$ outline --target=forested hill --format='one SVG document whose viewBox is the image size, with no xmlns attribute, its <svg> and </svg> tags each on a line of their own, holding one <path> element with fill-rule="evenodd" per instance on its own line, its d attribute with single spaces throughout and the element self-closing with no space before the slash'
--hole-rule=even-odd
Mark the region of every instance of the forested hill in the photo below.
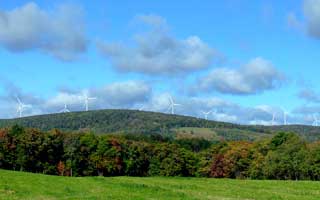
<svg viewBox="0 0 320 200">
<path fill-rule="evenodd" d="M 0 120 L 0 128 L 7 127 L 17 124 L 26 127 L 37 128 L 43 131 L 58 129 L 65 131 L 91 131 L 98 134 L 109 133 L 135 133 L 148 134 L 152 133 L 169 134 L 179 131 L 183 127 L 194 127 L 213 130 L 218 133 L 218 135 L 227 138 L 231 134 L 238 139 L 246 138 L 250 140 L 254 139 L 262 135 L 267 135 L 281 131 L 294 132 L 311 141 L 320 139 L 320 127 L 316 127 L 300 125 L 278 126 L 255 126 L 241 125 L 229 123 L 203 120 L 193 117 L 141 111 L 131 110 L 94 110 L 96 111 L 64 113 L 43 115 L 13 119 L 6 119 Z"/>
<path fill-rule="evenodd" d="M 165 114 L 161 113 L 132 110 L 93 110 L 95 111 L 81 112 L 61 113 L 35 116 L 13 119 L 8 119 L 0 120 L 0 128 L 10 126 L 17 124 L 27 127 L 38 128 L 44 131 L 50 130 L 56 128 L 65 131 L 73 131 L 90 130 L 96 133 L 111 133 L 115 132 L 144 133 L 160 133 L 169 129 L 183 127 L 237 127 L 239 126 L 229 123 L 217 122 L 209 121 L 192 117 Z"/>
</svg>

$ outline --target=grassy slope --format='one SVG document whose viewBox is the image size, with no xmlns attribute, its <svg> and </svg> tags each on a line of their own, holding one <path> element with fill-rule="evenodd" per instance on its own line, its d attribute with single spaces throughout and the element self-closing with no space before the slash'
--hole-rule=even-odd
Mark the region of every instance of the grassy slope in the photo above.
<svg viewBox="0 0 320 200">
<path fill-rule="evenodd" d="M 126 177 L 116 177 L 110 178 L 96 177 L 76 178 L 52 176 L 0 170 L 0 199 L 92 199 L 188 199 L 196 199 L 239 200 L 257 199 L 262 200 L 318 200 L 320 196 L 320 182 L 309 182 L 305 181 L 301 182 L 287 181 L 263 181 L 216 179 L 194 178 L 172 178 L 156 177 L 148 178 Z"/>
<path fill-rule="evenodd" d="M 252 141 L 268 137 L 270 137 L 273 135 L 269 134 L 261 133 L 248 130 L 244 130 L 236 128 L 207 128 L 187 127 L 184 127 L 180 128 L 173 129 L 174 133 L 175 132 L 177 138 L 203 138 L 209 140 L 214 140 L 218 141 L 222 139 L 229 141 L 239 140 Z"/>
</svg>

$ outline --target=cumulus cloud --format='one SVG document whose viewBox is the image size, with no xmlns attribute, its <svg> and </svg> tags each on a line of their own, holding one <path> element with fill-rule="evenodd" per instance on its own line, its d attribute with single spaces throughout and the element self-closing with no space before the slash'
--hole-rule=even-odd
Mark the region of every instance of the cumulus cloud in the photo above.
<svg viewBox="0 0 320 200">
<path fill-rule="evenodd" d="M 304 14 L 306 18 L 307 31 L 309 35 L 315 38 L 320 39 L 320 0 L 304 0 L 304 6 L 303 4 Z"/>
<path fill-rule="evenodd" d="M 145 16 L 141 15 L 139 19 L 152 26 L 152 30 L 146 33 L 138 34 L 135 38 L 135 46 L 130 46 L 119 43 L 108 43 L 100 41 L 97 43 L 97 47 L 103 56 L 110 59 L 117 69 L 124 72 L 136 72 L 155 75 L 172 74 L 194 71 L 207 68 L 217 56 L 216 52 L 197 36 L 191 36 L 184 39 L 179 39 L 172 36 L 166 31 L 161 28 L 166 20 L 158 16 L 150 15 Z"/>
<path fill-rule="evenodd" d="M 29 50 L 39 50 L 63 61 L 70 61 L 78 58 L 80 54 L 84 53 L 87 48 L 87 40 L 85 34 L 84 24 L 82 20 L 82 10 L 76 6 L 66 5 L 61 6 L 51 11 L 42 10 L 36 3 L 28 3 L 23 6 L 9 11 L 0 11 L 0 46 L 12 52 L 21 52 Z"/>
<path fill-rule="evenodd" d="M 180 98 L 176 96 L 172 96 L 172 94 L 165 92 L 163 93 L 153 94 L 151 98 L 147 101 L 142 104 L 137 104 L 135 108 L 136 109 L 142 108 L 140 109 L 147 111 L 153 111 L 166 113 L 170 114 L 171 112 L 170 106 L 170 102 L 169 98 L 172 97 L 175 103 L 179 104 L 179 106 L 175 106 L 175 113 L 180 115 L 191 116 L 195 117 L 204 118 L 203 112 L 213 111 L 208 115 L 208 119 L 220 121 L 231 122 L 237 123 L 239 118 L 234 113 L 238 107 L 237 105 L 231 102 L 218 98 L 214 97 L 210 98 L 201 98 L 197 97 L 189 98 Z"/>
<path fill-rule="evenodd" d="M 225 68 L 219 68 L 215 69 L 205 76 L 200 78 L 195 89 L 202 91 L 217 91 L 221 93 L 227 94 L 240 95 L 247 95 L 261 93 L 267 90 L 273 89 L 280 85 L 285 80 L 284 75 L 277 70 L 270 61 L 269 61 L 259 57 L 252 60 L 244 66 L 237 69 Z"/>
<path fill-rule="evenodd" d="M 175 113 L 180 115 L 191 116 L 201 118 L 205 118 L 204 112 L 212 112 L 208 115 L 208 119 L 212 120 L 235 123 L 242 124 L 272 125 L 273 114 L 275 114 L 275 118 L 274 125 L 283 123 L 283 111 L 279 108 L 266 105 L 262 105 L 255 107 L 249 107 L 241 106 L 233 102 L 228 101 L 224 99 L 216 97 L 192 97 L 184 98 L 173 96 L 174 102 L 181 105 L 175 107 Z M 159 112 L 170 113 L 170 109 L 168 109 L 170 104 L 169 99 L 169 93 L 161 93 L 159 94 L 153 94 L 152 98 L 148 101 L 142 104 L 142 109 L 148 111 L 155 111 Z M 288 115 L 288 120 L 291 124 L 296 121 L 291 121 L 292 117 Z M 138 109 L 141 104 L 136 107 Z"/>
<path fill-rule="evenodd" d="M 43 103 L 43 100 L 37 96 L 31 93 L 25 92 L 11 81 L 5 78 L 0 76 L 0 90 L 2 87 L 3 91 L 0 94 L 0 118 L 10 118 L 17 117 L 18 115 L 17 109 L 18 105 L 18 102 L 17 97 L 21 100 L 23 104 L 30 105 L 32 106 L 33 104 L 40 105 Z M 24 113 L 26 116 L 33 115 L 41 114 L 40 110 L 36 107 L 32 107 L 32 109 L 29 108 L 24 110 Z"/>
<path fill-rule="evenodd" d="M 89 102 L 89 110 L 100 109 L 130 109 L 170 113 L 169 107 L 170 103 L 169 97 L 172 96 L 174 102 L 181 105 L 175 107 L 175 114 L 204 118 L 203 110 L 204 112 L 212 111 L 207 119 L 242 124 L 252 124 L 271 125 L 273 114 L 275 114 L 275 124 L 283 124 L 283 110 L 278 107 L 274 107 L 267 105 L 261 105 L 254 107 L 246 107 L 224 99 L 216 97 L 189 97 L 176 95 L 165 92 L 163 93 L 155 93 L 149 85 L 145 82 L 130 80 L 132 81 L 116 82 L 100 87 L 84 89 L 72 89 L 64 88 L 55 95 L 48 98 L 42 98 L 30 93 L 23 91 L 13 84 L 8 81 L 3 86 L 11 85 L 11 89 L 5 90 L 0 97 L 0 118 L 11 118 L 18 117 L 16 110 L 18 106 L 16 96 L 18 96 L 24 104 L 32 105 L 32 108 L 24 110 L 23 116 L 27 116 L 60 112 L 64 108 L 64 104 L 67 104 L 69 110 L 74 111 L 81 111 L 85 110 L 83 98 L 79 97 L 85 92 L 91 97 L 96 97 L 96 99 Z M 313 113 L 320 112 L 320 108 L 316 106 L 306 106 L 296 109 L 287 116 L 289 123 L 305 123 L 309 124 Z"/>
<path fill-rule="evenodd" d="M 33 94 L 24 92 L 15 86 L 16 90 L 6 90 L 5 93 L 0 96 L 0 118 L 8 118 L 17 117 L 16 109 L 18 105 L 15 97 L 19 97 L 24 104 L 32 105 L 32 109 L 26 109 L 23 116 L 28 116 L 38 114 L 56 113 L 57 112 L 64 108 L 65 103 L 71 111 L 83 111 L 85 107 L 84 106 L 83 93 L 85 92 L 90 97 L 96 97 L 96 99 L 89 102 L 90 109 L 101 109 L 128 108 L 132 108 L 136 105 L 141 105 L 141 103 L 148 102 L 150 97 L 152 94 L 152 88 L 147 83 L 138 81 L 127 81 L 125 82 L 115 82 L 102 87 L 93 88 L 78 90 L 65 88 L 52 97 L 46 98 L 40 98 Z"/>
<path fill-rule="evenodd" d="M 319 118 L 320 110 L 320 106 L 318 105 L 303 105 L 298 107 L 294 109 L 293 109 L 292 113 L 293 113 L 297 121 L 302 124 L 308 124 L 312 125 L 315 119 L 314 120 L 315 115 L 318 119 Z"/>
<path fill-rule="evenodd" d="M 45 102 L 45 106 L 48 107 L 60 107 L 64 105 L 65 104 L 70 105 L 75 104 L 79 104 L 80 98 L 80 93 L 79 95 L 77 94 L 67 93 L 63 92 L 59 92 L 57 95 L 49 99 Z"/>
<path fill-rule="evenodd" d="M 135 17 L 135 21 L 141 22 L 148 25 L 152 26 L 156 28 L 167 28 L 167 23 L 166 19 L 160 16 L 152 14 L 148 14 L 150 15 L 139 15 Z"/>
<path fill-rule="evenodd" d="M 315 91 L 313 89 L 307 88 L 309 89 L 303 89 L 299 91 L 298 96 L 300 98 L 308 102 L 313 103 L 320 103 L 320 94 L 319 94 Z"/>
<path fill-rule="evenodd" d="M 320 106 L 318 105 L 304 105 L 300 106 L 294 109 L 293 112 L 293 113 L 297 114 L 301 114 L 306 115 L 311 114 L 320 113 Z"/>
<path fill-rule="evenodd" d="M 109 105 L 113 107 L 131 107 L 136 104 L 141 102 L 145 102 L 150 98 L 152 91 L 152 89 L 147 83 L 139 81 L 129 81 L 125 82 L 121 82 L 113 83 L 102 88 L 94 89 L 91 92 L 93 96 L 97 96 L 100 103 Z"/>
<path fill-rule="evenodd" d="M 106 85 L 102 87 L 91 88 L 80 90 L 74 90 L 65 88 L 55 96 L 50 99 L 46 102 L 46 107 L 50 110 L 59 108 L 66 104 L 72 108 L 72 110 L 83 110 L 84 107 L 83 96 L 85 92 L 89 97 L 95 97 L 90 103 L 90 108 L 93 109 L 119 108 L 130 108 L 137 104 L 147 101 L 151 95 L 152 89 L 147 83 L 139 81 L 126 81 L 124 82 L 117 82 Z"/>
<path fill-rule="evenodd" d="M 56 113 L 63 109 L 66 103 L 70 111 L 84 111 L 84 102 L 80 97 L 85 90 L 90 97 L 94 97 L 98 98 L 89 102 L 89 110 L 100 109 L 130 109 L 170 113 L 169 106 L 170 101 L 169 99 L 170 93 L 154 93 L 151 89 L 148 84 L 138 81 L 127 81 L 125 82 L 118 82 L 109 84 L 103 87 L 78 90 L 66 90 L 58 92 L 55 96 L 48 98 L 40 98 L 33 94 L 30 94 L 20 91 L 18 95 L 23 103 L 32 105 L 32 108 L 24 111 L 23 116 L 37 115 L 41 114 Z M 172 95 L 174 101 L 180 105 L 175 107 L 175 114 L 190 116 L 201 118 L 205 118 L 203 112 L 213 111 L 209 114 L 208 119 L 212 120 L 236 123 L 241 124 L 252 124 L 271 125 L 273 114 L 275 114 L 275 124 L 283 124 L 283 110 L 280 108 L 263 105 L 252 107 L 241 106 L 236 103 L 217 97 L 184 97 Z M 0 118 L 11 118 L 18 117 L 16 110 L 18 105 L 16 99 L 11 95 L 5 94 L 0 97 Z M 314 106 L 310 108 L 302 108 L 305 110 L 296 110 L 287 116 L 289 123 L 310 123 L 310 112 L 315 110 Z"/>
<path fill-rule="evenodd" d="M 320 0 L 304 0 L 303 3 L 303 10 L 304 20 L 298 18 L 295 12 L 290 12 L 287 16 L 287 22 L 290 27 L 300 30 L 307 33 L 310 37 L 312 37 L 316 39 L 320 39 Z"/>
</svg>

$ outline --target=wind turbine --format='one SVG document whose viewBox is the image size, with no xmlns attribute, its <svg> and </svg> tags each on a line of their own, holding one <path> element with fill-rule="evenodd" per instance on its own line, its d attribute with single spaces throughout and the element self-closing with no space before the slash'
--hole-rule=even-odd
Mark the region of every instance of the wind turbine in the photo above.
<svg viewBox="0 0 320 200">
<path fill-rule="evenodd" d="M 169 102 L 170 104 L 168 110 L 172 109 L 171 110 L 171 114 L 174 114 L 174 110 L 175 106 L 181 106 L 181 104 L 179 104 L 175 103 L 171 95 L 169 95 Z"/>
<path fill-rule="evenodd" d="M 211 110 L 207 112 L 203 111 L 201 111 L 204 116 L 205 116 L 205 120 L 208 120 L 208 115 L 212 113 L 212 110 Z"/>
<path fill-rule="evenodd" d="M 319 121 L 316 115 L 316 114 L 313 115 L 314 121 L 312 125 L 314 126 L 318 126 L 319 125 Z"/>
<path fill-rule="evenodd" d="M 67 104 L 65 102 L 64 107 L 61 111 L 60 109 L 60 113 L 68 113 L 71 111 L 67 108 Z"/>
<path fill-rule="evenodd" d="M 218 113 L 217 109 L 213 109 L 212 112 L 212 114 L 214 118 L 215 121 L 216 119 L 217 114 L 218 115 L 217 111 Z"/>
<path fill-rule="evenodd" d="M 140 105 L 140 107 L 136 109 L 139 111 L 143 111 L 145 107 L 145 105 Z"/>
<path fill-rule="evenodd" d="M 79 97 L 82 98 L 84 100 L 85 110 L 86 111 L 90 110 L 89 109 L 89 101 L 91 100 L 95 100 L 98 98 L 94 97 L 90 97 L 88 96 L 88 92 L 84 91 L 82 96 Z"/>
<path fill-rule="evenodd" d="M 273 113 L 272 116 L 272 120 L 271 125 L 274 126 L 275 125 L 275 121 L 276 113 Z"/>
<path fill-rule="evenodd" d="M 16 98 L 18 103 L 17 112 L 18 114 L 19 112 L 19 117 L 21 118 L 23 114 L 23 112 L 25 109 L 26 108 L 31 108 L 32 106 L 31 105 L 27 105 L 21 102 L 21 101 L 17 96 Z"/>
<path fill-rule="evenodd" d="M 284 125 L 288 125 L 287 121 L 287 117 L 289 113 L 283 108 L 282 107 L 283 112 L 283 115 Z"/>
</svg>

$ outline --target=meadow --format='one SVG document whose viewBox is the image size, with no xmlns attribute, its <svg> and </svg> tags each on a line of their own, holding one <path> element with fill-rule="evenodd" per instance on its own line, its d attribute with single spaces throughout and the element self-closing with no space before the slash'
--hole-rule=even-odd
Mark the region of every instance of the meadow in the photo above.
<svg viewBox="0 0 320 200">
<path fill-rule="evenodd" d="M 13 200 L 18 199 L 27 200 L 31 200 L 80 199 L 114 199 L 112 200 L 121 199 L 135 200 L 150 199 L 164 199 L 168 200 L 179 199 L 184 199 L 188 200 L 195 199 L 203 200 L 207 199 L 228 200 L 290 200 L 318 200 L 320 197 L 320 182 L 302 181 L 243 180 L 221 179 L 197 178 L 163 177 L 147 177 L 145 178 L 135 177 L 71 177 L 53 176 L 38 174 L 0 170 L 0 199 L 7 200 Z"/>
</svg>

